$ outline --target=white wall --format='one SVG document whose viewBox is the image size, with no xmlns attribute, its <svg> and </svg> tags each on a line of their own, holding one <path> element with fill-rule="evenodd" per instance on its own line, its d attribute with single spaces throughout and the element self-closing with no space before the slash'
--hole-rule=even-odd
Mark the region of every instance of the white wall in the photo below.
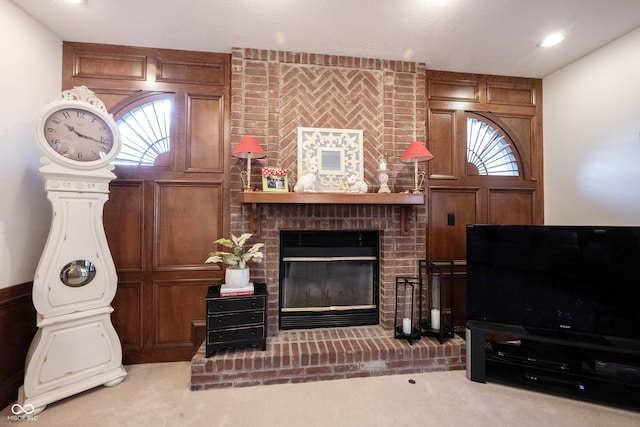
<svg viewBox="0 0 640 427">
<path fill-rule="evenodd" d="M 33 138 L 33 121 L 39 109 L 58 95 L 61 89 L 62 41 L 7 0 L 0 0 L 0 97 L 0 187 L 0 288 L 4 288 L 33 280 L 35 269 L 46 240 L 51 220 L 51 208 L 46 196 L 43 180 L 37 173 L 40 155 Z"/>
<path fill-rule="evenodd" d="M 640 28 L 622 37 L 574 63 L 543 79 L 544 176 L 545 224 L 609 225 L 640 225 Z"/>
</svg>

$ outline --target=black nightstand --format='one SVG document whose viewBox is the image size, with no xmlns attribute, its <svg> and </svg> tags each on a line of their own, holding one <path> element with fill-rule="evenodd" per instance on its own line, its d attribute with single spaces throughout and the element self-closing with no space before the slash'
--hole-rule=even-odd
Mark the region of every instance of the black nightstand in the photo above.
<svg viewBox="0 0 640 427">
<path fill-rule="evenodd" d="M 254 283 L 254 295 L 242 296 L 228 296 L 220 297 L 220 286 L 210 286 L 205 300 L 207 313 L 206 334 L 206 357 L 210 357 L 216 349 L 235 347 L 245 345 L 261 345 L 263 351 L 266 351 L 267 321 L 266 309 L 267 305 L 267 292 L 265 283 Z"/>
</svg>

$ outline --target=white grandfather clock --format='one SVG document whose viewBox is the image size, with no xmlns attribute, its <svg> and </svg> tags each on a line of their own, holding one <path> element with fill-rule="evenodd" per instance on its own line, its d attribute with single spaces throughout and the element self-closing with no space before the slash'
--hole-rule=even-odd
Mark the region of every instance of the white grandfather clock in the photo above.
<svg viewBox="0 0 640 427">
<path fill-rule="evenodd" d="M 122 351 L 119 339 L 111 322 L 111 302 L 116 294 L 117 277 L 114 263 L 107 243 L 102 220 L 103 206 L 108 199 L 109 183 L 115 177 L 111 163 L 120 150 L 119 134 L 115 121 L 92 91 L 83 86 L 62 92 L 58 99 L 45 106 L 36 119 L 35 128 L 36 143 L 43 154 L 39 171 L 44 178 L 46 191 L 53 210 L 51 229 L 34 277 L 32 298 L 37 314 L 37 330 L 26 359 L 24 384 L 19 393 L 19 402 L 26 414 L 39 413 L 50 403 L 100 385 L 112 386 L 121 382 L 126 375 L 122 362 Z"/>
</svg>

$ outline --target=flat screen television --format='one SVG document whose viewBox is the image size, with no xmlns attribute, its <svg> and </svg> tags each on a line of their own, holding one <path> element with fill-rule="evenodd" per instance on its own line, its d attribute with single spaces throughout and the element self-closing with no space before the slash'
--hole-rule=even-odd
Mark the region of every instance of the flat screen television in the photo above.
<svg viewBox="0 0 640 427">
<path fill-rule="evenodd" d="M 467 225 L 467 319 L 519 326 L 534 334 L 548 334 L 580 339 L 592 336 L 628 339 L 640 341 L 640 227 L 554 226 L 508 225 Z"/>
</svg>

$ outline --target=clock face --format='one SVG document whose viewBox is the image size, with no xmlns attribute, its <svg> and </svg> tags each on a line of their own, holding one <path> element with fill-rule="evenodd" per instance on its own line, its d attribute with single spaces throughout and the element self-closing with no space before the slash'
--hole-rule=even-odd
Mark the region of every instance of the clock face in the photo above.
<svg viewBox="0 0 640 427">
<path fill-rule="evenodd" d="M 110 127 L 101 116 L 88 110 L 80 108 L 63 108 L 52 113 L 46 118 L 43 127 L 44 137 L 49 146 L 56 152 L 67 159 L 80 162 L 90 162 L 102 159 L 113 149 L 114 141 L 114 136 Z"/>
</svg>

